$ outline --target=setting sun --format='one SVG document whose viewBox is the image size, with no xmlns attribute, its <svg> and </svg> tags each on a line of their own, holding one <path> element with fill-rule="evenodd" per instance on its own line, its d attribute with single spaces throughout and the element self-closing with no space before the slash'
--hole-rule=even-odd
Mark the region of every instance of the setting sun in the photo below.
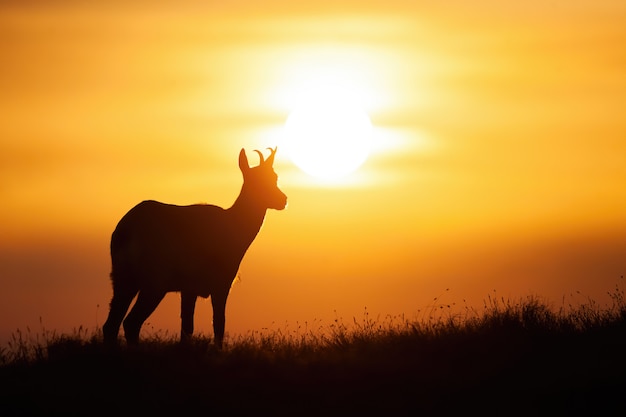
<svg viewBox="0 0 626 417">
<path fill-rule="evenodd" d="M 285 125 L 285 139 L 286 151 L 294 163 L 305 172 L 320 179 L 331 180 L 343 177 L 356 170 L 366 160 L 370 150 L 370 140 L 372 128 L 371 121 L 359 102 L 358 95 L 337 81 L 323 80 L 311 84 L 304 89 L 294 110 L 290 113 Z"/>
</svg>

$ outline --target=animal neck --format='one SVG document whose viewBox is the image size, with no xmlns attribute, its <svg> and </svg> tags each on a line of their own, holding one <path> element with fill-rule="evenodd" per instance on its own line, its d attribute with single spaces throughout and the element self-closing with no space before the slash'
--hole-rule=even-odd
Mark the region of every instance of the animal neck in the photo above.
<svg viewBox="0 0 626 417">
<path fill-rule="evenodd" d="M 253 197 L 252 193 L 244 185 L 238 197 L 232 206 L 227 211 L 232 215 L 234 220 L 245 234 L 253 240 L 260 229 L 264 219 L 267 209 L 267 208 L 257 202 Z"/>
</svg>

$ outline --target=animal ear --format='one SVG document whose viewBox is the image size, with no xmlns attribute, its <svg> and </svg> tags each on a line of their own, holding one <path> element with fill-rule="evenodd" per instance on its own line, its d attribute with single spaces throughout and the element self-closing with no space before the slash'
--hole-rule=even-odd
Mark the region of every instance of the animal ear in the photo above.
<svg viewBox="0 0 626 417">
<path fill-rule="evenodd" d="M 242 148 L 239 155 L 239 167 L 241 171 L 245 174 L 250 169 L 247 157 L 244 149 Z"/>
</svg>

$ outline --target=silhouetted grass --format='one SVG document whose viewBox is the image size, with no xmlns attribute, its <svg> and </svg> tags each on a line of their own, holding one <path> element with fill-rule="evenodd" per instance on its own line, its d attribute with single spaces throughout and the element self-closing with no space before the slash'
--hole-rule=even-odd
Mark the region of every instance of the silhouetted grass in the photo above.
<svg viewBox="0 0 626 417">
<path fill-rule="evenodd" d="M 535 296 L 516 301 L 489 295 L 480 311 L 467 307 L 458 314 L 436 300 L 417 321 L 399 317 L 371 318 L 366 310 L 363 317 L 346 324 L 339 318 L 327 325 L 319 322 L 298 324 L 293 328 L 257 331 L 227 341 L 224 351 L 217 351 L 209 337 L 198 336 L 185 346 L 178 343 L 177 336 L 159 332 L 146 336 L 138 347 L 105 348 L 97 331 L 91 334 L 80 327 L 72 335 L 60 335 L 45 330 L 39 335 L 17 332 L 11 342 L 0 351 L 0 415 L 186 415 L 196 412 L 208 415 L 394 415 L 478 413 L 482 415 L 626 415 L 626 305 L 622 279 L 611 293 L 612 305 L 600 306 L 592 300 L 555 309 Z"/>
</svg>

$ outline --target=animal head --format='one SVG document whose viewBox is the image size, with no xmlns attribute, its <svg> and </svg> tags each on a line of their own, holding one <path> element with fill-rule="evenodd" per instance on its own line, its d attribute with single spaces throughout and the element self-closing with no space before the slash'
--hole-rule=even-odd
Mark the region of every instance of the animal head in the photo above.
<svg viewBox="0 0 626 417">
<path fill-rule="evenodd" d="M 262 151 L 254 150 L 259 154 L 260 160 L 260 164 L 255 167 L 250 167 L 248 161 L 245 150 L 241 149 L 239 156 L 239 166 L 244 178 L 244 187 L 254 202 L 266 208 L 281 210 L 285 208 L 287 203 L 287 197 L 278 187 L 277 183 L 278 177 L 273 168 L 274 157 L 277 149 L 268 148 L 272 154 L 265 160 Z"/>
</svg>

